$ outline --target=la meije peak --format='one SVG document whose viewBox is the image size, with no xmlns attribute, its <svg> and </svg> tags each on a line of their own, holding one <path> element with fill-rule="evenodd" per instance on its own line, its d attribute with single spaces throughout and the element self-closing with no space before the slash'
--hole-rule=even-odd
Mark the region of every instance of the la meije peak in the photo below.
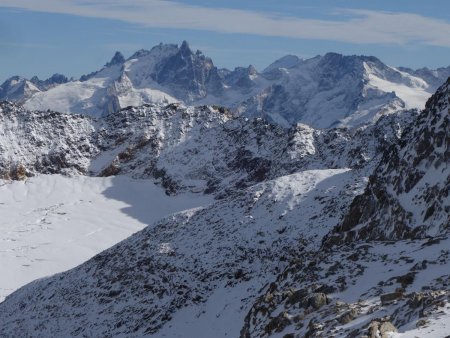
<svg viewBox="0 0 450 338">
<path fill-rule="evenodd" d="M 119 52 L 100 70 L 83 76 L 78 80 L 69 81 L 65 78 L 54 80 L 54 75 L 46 85 L 40 85 L 35 81 L 18 78 L 9 79 L 1 86 L 0 98 L 20 102 L 29 110 L 51 110 L 97 116 L 103 116 L 129 106 L 137 106 L 148 103 L 164 103 L 181 102 L 188 105 L 214 104 L 228 107 L 238 114 L 250 117 L 262 117 L 267 120 L 287 127 L 300 122 L 318 128 L 326 128 L 336 126 L 358 126 L 376 121 L 381 115 L 400 109 L 424 108 L 426 100 L 450 75 L 450 67 L 433 70 L 424 69 L 414 70 L 387 66 L 375 57 L 359 56 L 347 56 L 331 53 L 305 60 L 289 55 L 277 60 L 260 73 L 253 67 L 238 67 L 232 70 L 215 68 L 212 60 L 199 51 L 193 52 L 185 40 L 181 45 L 161 44 L 149 50 L 140 50 L 127 59 Z"/>
</svg>

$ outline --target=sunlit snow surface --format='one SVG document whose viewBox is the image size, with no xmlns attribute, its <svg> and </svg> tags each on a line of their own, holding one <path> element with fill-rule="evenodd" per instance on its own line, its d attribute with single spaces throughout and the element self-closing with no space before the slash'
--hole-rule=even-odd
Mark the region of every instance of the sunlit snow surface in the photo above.
<svg viewBox="0 0 450 338">
<path fill-rule="evenodd" d="M 374 71 L 371 67 L 364 63 L 365 68 L 369 82 L 369 86 L 386 92 L 394 92 L 405 104 L 405 109 L 410 109 L 414 108 L 423 109 L 427 100 L 428 100 L 431 94 L 430 93 L 429 85 L 422 79 L 403 72 L 401 72 L 394 68 L 391 68 L 401 75 L 400 81 L 394 82 L 384 79 Z"/>
<path fill-rule="evenodd" d="M 72 268 L 163 217 L 179 211 L 209 204 L 212 198 L 201 195 L 188 194 L 172 197 L 167 196 L 161 188 L 146 180 L 134 180 L 126 177 L 102 178 L 76 177 L 69 178 L 58 175 L 42 175 L 23 181 L 0 181 L 0 300 L 20 287 L 33 280 Z"/>
</svg>

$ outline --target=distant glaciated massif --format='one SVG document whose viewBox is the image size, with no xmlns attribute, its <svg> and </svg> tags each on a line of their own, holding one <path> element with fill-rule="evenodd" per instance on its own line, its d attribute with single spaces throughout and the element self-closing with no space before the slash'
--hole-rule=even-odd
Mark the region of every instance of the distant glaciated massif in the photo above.
<svg viewBox="0 0 450 338">
<path fill-rule="evenodd" d="M 382 115 L 401 109 L 423 108 L 427 99 L 450 75 L 450 67 L 435 70 L 423 69 L 394 68 L 384 64 L 374 56 L 347 56 L 331 53 L 305 60 L 289 55 L 276 61 L 260 73 L 253 66 L 238 67 L 233 70 L 218 69 L 211 60 L 199 51 L 193 52 L 185 40 L 180 46 L 161 44 L 149 50 L 140 50 L 126 60 L 118 51 L 102 69 L 83 76 L 78 80 L 70 80 L 57 74 L 45 81 L 15 77 L 8 80 L 0 87 L 0 99 L 18 101 L 31 110 L 50 110 L 99 116 L 103 116 L 129 106 L 138 106 L 144 104 L 181 102 L 187 105 L 219 105 L 229 108 L 236 114 L 251 117 L 260 117 L 285 127 L 301 122 L 316 128 L 326 128 L 336 126 L 358 126 L 374 122 Z"/>
</svg>

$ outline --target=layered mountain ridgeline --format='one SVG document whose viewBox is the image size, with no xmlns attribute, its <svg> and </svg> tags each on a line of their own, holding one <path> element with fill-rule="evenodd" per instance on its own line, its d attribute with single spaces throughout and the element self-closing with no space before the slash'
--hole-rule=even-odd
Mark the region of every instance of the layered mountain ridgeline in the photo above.
<svg viewBox="0 0 450 338">
<path fill-rule="evenodd" d="M 184 45 L 160 45 L 149 51 L 140 51 L 127 60 L 119 53 L 99 71 L 33 94 L 23 105 L 0 102 L 0 173 L 3 178 L 17 180 L 42 173 L 79 174 L 97 176 L 129 175 L 138 178 L 148 178 L 162 185 L 168 195 L 186 191 L 215 195 L 213 204 L 169 216 L 69 271 L 33 282 L 10 295 L 0 305 L 0 336 L 78 336 L 244 337 L 394 337 L 397 330 L 411 336 L 443 336 L 449 332 L 449 184 L 449 81 L 439 88 L 422 113 L 398 108 L 418 106 L 443 73 L 419 71 L 414 75 L 386 66 L 374 57 L 345 57 L 334 53 L 304 61 L 291 56 L 279 60 L 260 74 L 252 66 L 231 71 L 216 69 L 210 59 Z M 233 109 L 210 105 L 191 107 L 176 102 L 181 94 L 187 102 L 216 102 L 218 96 Z M 58 113 L 47 109 L 29 111 L 28 107 L 43 107 L 50 103 L 84 115 Z M 297 118 L 318 126 L 369 124 L 353 128 L 317 129 L 297 122 Z M 264 116 L 278 124 L 271 124 L 255 116 Z M 428 81 L 416 76 L 426 72 Z M 139 105 L 150 100 L 159 103 Z"/>
<path fill-rule="evenodd" d="M 248 312 L 240 337 L 265 337 L 270 336 L 295 337 L 446 337 L 449 331 L 450 307 L 449 277 L 450 261 L 449 248 L 450 202 L 449 140 L 450 104 L 450 78 L 427 103 L 427 107 L 417 118 L 398 144 L 387 148 L 379 165 L 371 176 L 363 194 L 355 197 L 341 223 L 326 235 L 319 250 L 306 251 L 301 260 L 294 262 L 267 287 Z"/>
<path fill-rule="evenodd" d="M 374 177 L 384 167 L 387 179 L 398 170 L 416 170 L 411 164 L 418 163 L 418 169 L 439 170 L 440 175 L 415 193 L 416 208 L 420 211 L 427 205 L 429 189 L 438 191 L 445 206 L 448 200 L 448 184 L 443 186 L 448 176 L 447 163 L 441 159 L 448 151 L 448 87 L 446 83 L 429 102 L 425 111 L 403 132 L 404 119 L 412 119 L 414 112 L 383 117 L 373 127 L 320 131 L 301 125 L 287 131 L 259 120 L 247 120 L 213 107 L 186 108 L 178 105 L 131 108 L 98 120 L 77 116 L 96 130 L 97 153 L 85 168 L 86 172 L 108 174 L 121 172 L 154 177 L 154 168 L 167 170 L 159 177 L 168 189 L 191 189 L 198 192 L 208 187 L 210 177 L 222 179 L 214 190 L 221 198 L 209 206 L 171 216 L 153 225 L 70 271 L 31 283 L 9 296 L 0 304 L 1 334 L 6 337 L 31 334 L 37 337 L 56 335 L 119 336 L 164 336 L 321 337 L 391 336 L 398 330 L 420 336 L 448 332 L 449 304 L 449 237 L 445 231 L 423 239 L 409 239 L 405 236 L 396 241 L 382 241 L 376 236 L 343 238 L 342 245 L 330 240 L 344 225 L 367 183 L 364 176 L 377 167 Z M 424 150 L 421 137 L 434 140 Z M 57 119 L 72 119 L 71 115 L 55 114 Z M 18 119 L 11 111 L 2 118 Z M 384 200 L 373 201 L 382 210 Z M 379 165 L 381 149 L 387 149 Z M 398 204 L 402 202 L 400 195 L 393 195 Z M 419 212 L 410 217 L 421 221 Z M 406 177 L 398 175 L 399 182 L 405 182 Z M 391 160 L 402 165 L 387 165 Z"/>
<path fill-rule="evenodd" d="M 146 229 L 68 273 L 67 277 L 55 276 L 58 281 L 33 292 L 38 298 L 32 300 L 29 293 L 19 301 L 19 308 L 15 308 L 13 294 L 0 305 L 1 328 L 0 336 L 31 336 L 44 337 L 53 334 L 65 336 L 81 335 L 94 336 L 139 336 L 152 334 L 185 335 L 185 325 L 194 327 L 191 336 L 238 335 L 247 308 L 263 286 L 273 279 L 294 257 L 298 257 L 305 248 L 317 246 L 324 233 L 340 218 L 353 197 L 365 186 L 364 174 L 377 162 L 379 149 L 395 141 L 404 127 L 404 117 L 415 112 L 387 116 L 369 129 L 319 131 L 300 124 L 288 131 L 258 119 L 250 120 L 234 116 L 223 108 L 206 106 L 194 108 L 176 105 L 129 108 L 101 119 L 51 112 L 27 111 L 20 106 L 5 102 L 1 106 L 1 115 L 2 164 L 7 175 L 14 178 L 41 173 L 54 173 L 104 175 L 123 174 L 157 179 L 171 193 L 188 190 L 215 194 L 222 199 L 203 209 L 187 211 L 170 217 Z M 182 327 L 167 325 L 177 313 L 185 318 L 178 322 Z M 230 318 L 237 318 L 233 325 L 222 325 Z M 197 325 L 199 320 L 203 321 L 207 330 Z M 22 307 L 24 298 L 30 306 Z M 213 319 L 218 325 L 209 326 Z M 347 170 L 351 165 L 356 171 Z"/>
<path fill-rule="evenodd" d="M 260 117 L 285 127 L 290 127 L 299 122 L 318 128 L 341 126 L 352 127 L 374 122 L 381 116 L 400 109 L 423 108 L 425 102 L 450 73 L 450 68 L 412 70 L 404 68 L 395 69 L 384 64 L 375 57 L 359 56 L 348 56 L 332 53 L 304 60 L 294 56 L 287 56 L 276 61 L 262 72 L 258 72 L 253 66 L 239 67 L 233 70 L 217 69 L 212 60 L 198 51 L 193 51 L 185 41 L 180 46 L 161 44 L 149 50 L 140 50 L 126 60 L 119 52 L 100 70 L 81 77 L 78 81 L 56 76 L 44 81 L 11 78 L 1 86 L 0 98 L 23 102 L 29 110 L 50 110 L 100 116 L 107 115 L 129 106 L 139 106 L 143 104 L 182 102 L 187 105 L 218 105 L 227 107 L 235 113 L 251 117 Z"/>
<path fill-rule="evenodd" d="M 0 100 L 7 100 L 22 103 L 33 96 L 35 93 L 48 90 L 58 85 L 66 83 L 70 80 L 63 75 L 59 74 L 55 74 L 49 78 L 45 80 L 41 80 L 36 76 L 35 76 L 29 80 L 19 76 L 14 76 L 6 80 L 0 87 Z"/>
<path fill-rule="evenodd" d="M 417 113 L 413 111 L 405 111 L 383 117 L 374 125 L 353 129 L 317 130 L 300 124 L 287 130 L 267 123 L 260 119 L 248 119 L 235 116 L 225 109 L 211 106 L 187 107 L 178 104 L 164 105 L 151 105 L 125 109 L 104 118 L 96 119 L 81 115 L 64 114 L 48 111 L 29 111 L 15 104 L 3 102 L 0 106 L 0 169 L 2 177 L 16 179 L 41 173 L 48 174 L 56 173 L 101 176 L 127 174 L 137 178 L 153 178 L 162 184 L 168 193 L 189 190 L 198 192 L 215 193 L 244 188 L 255 183 L 308 169 L 352 168 L 365 170 L 368 174 L 380 158 L 383 149 L 396 142 L 403 131 Z"/>
</svg>

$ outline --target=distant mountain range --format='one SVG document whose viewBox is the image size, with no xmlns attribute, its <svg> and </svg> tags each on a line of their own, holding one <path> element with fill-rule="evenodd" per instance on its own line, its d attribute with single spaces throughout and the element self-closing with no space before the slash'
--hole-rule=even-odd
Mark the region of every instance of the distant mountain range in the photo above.
<svg viewBox="0 0 450 338">
<path fill-rule="evenodd" d="M 20 102 L 29 110 L 52 110 L 62 112 L 79 113 L 94 116 L 104 116 L 129 106 L 138 106 L 148 103 L 165 103 L 182 102 L 188 105 L 212 104 L 228 107 L 236 114 L 251 117 L 260 117 L 285 127 L 301 122 L 316 128 L 327 128 L 337 126 L 358 126 L 376 121 L 380 116 L 400 109 L 423 108 L 427 99 L 450 75 L 450 67 L 431 70 L 426 68 L 415 70 L 401 67 L 395 68 L 386 65 L 376 58 L 369 56 L 347 56 L 331 53 L 304 60 L 292 55 L 288 55 L 276 61 L 259 73 L 253 66 L 238 67 L 233 70 L 216 68 L 212 60 L 198 51 L 194 52 L 185 40 L 181 45 L 161 44 L 149 50 L 140 50 L 127 59 L 119 52 L 100 70 L 83 76 L 78 80 L 70 80 L 57 73 L 45 82 L 35 77 L 30 80 L 16 76 L 5 81 L 0 88 L 0 99 Z"/>
</svg>

